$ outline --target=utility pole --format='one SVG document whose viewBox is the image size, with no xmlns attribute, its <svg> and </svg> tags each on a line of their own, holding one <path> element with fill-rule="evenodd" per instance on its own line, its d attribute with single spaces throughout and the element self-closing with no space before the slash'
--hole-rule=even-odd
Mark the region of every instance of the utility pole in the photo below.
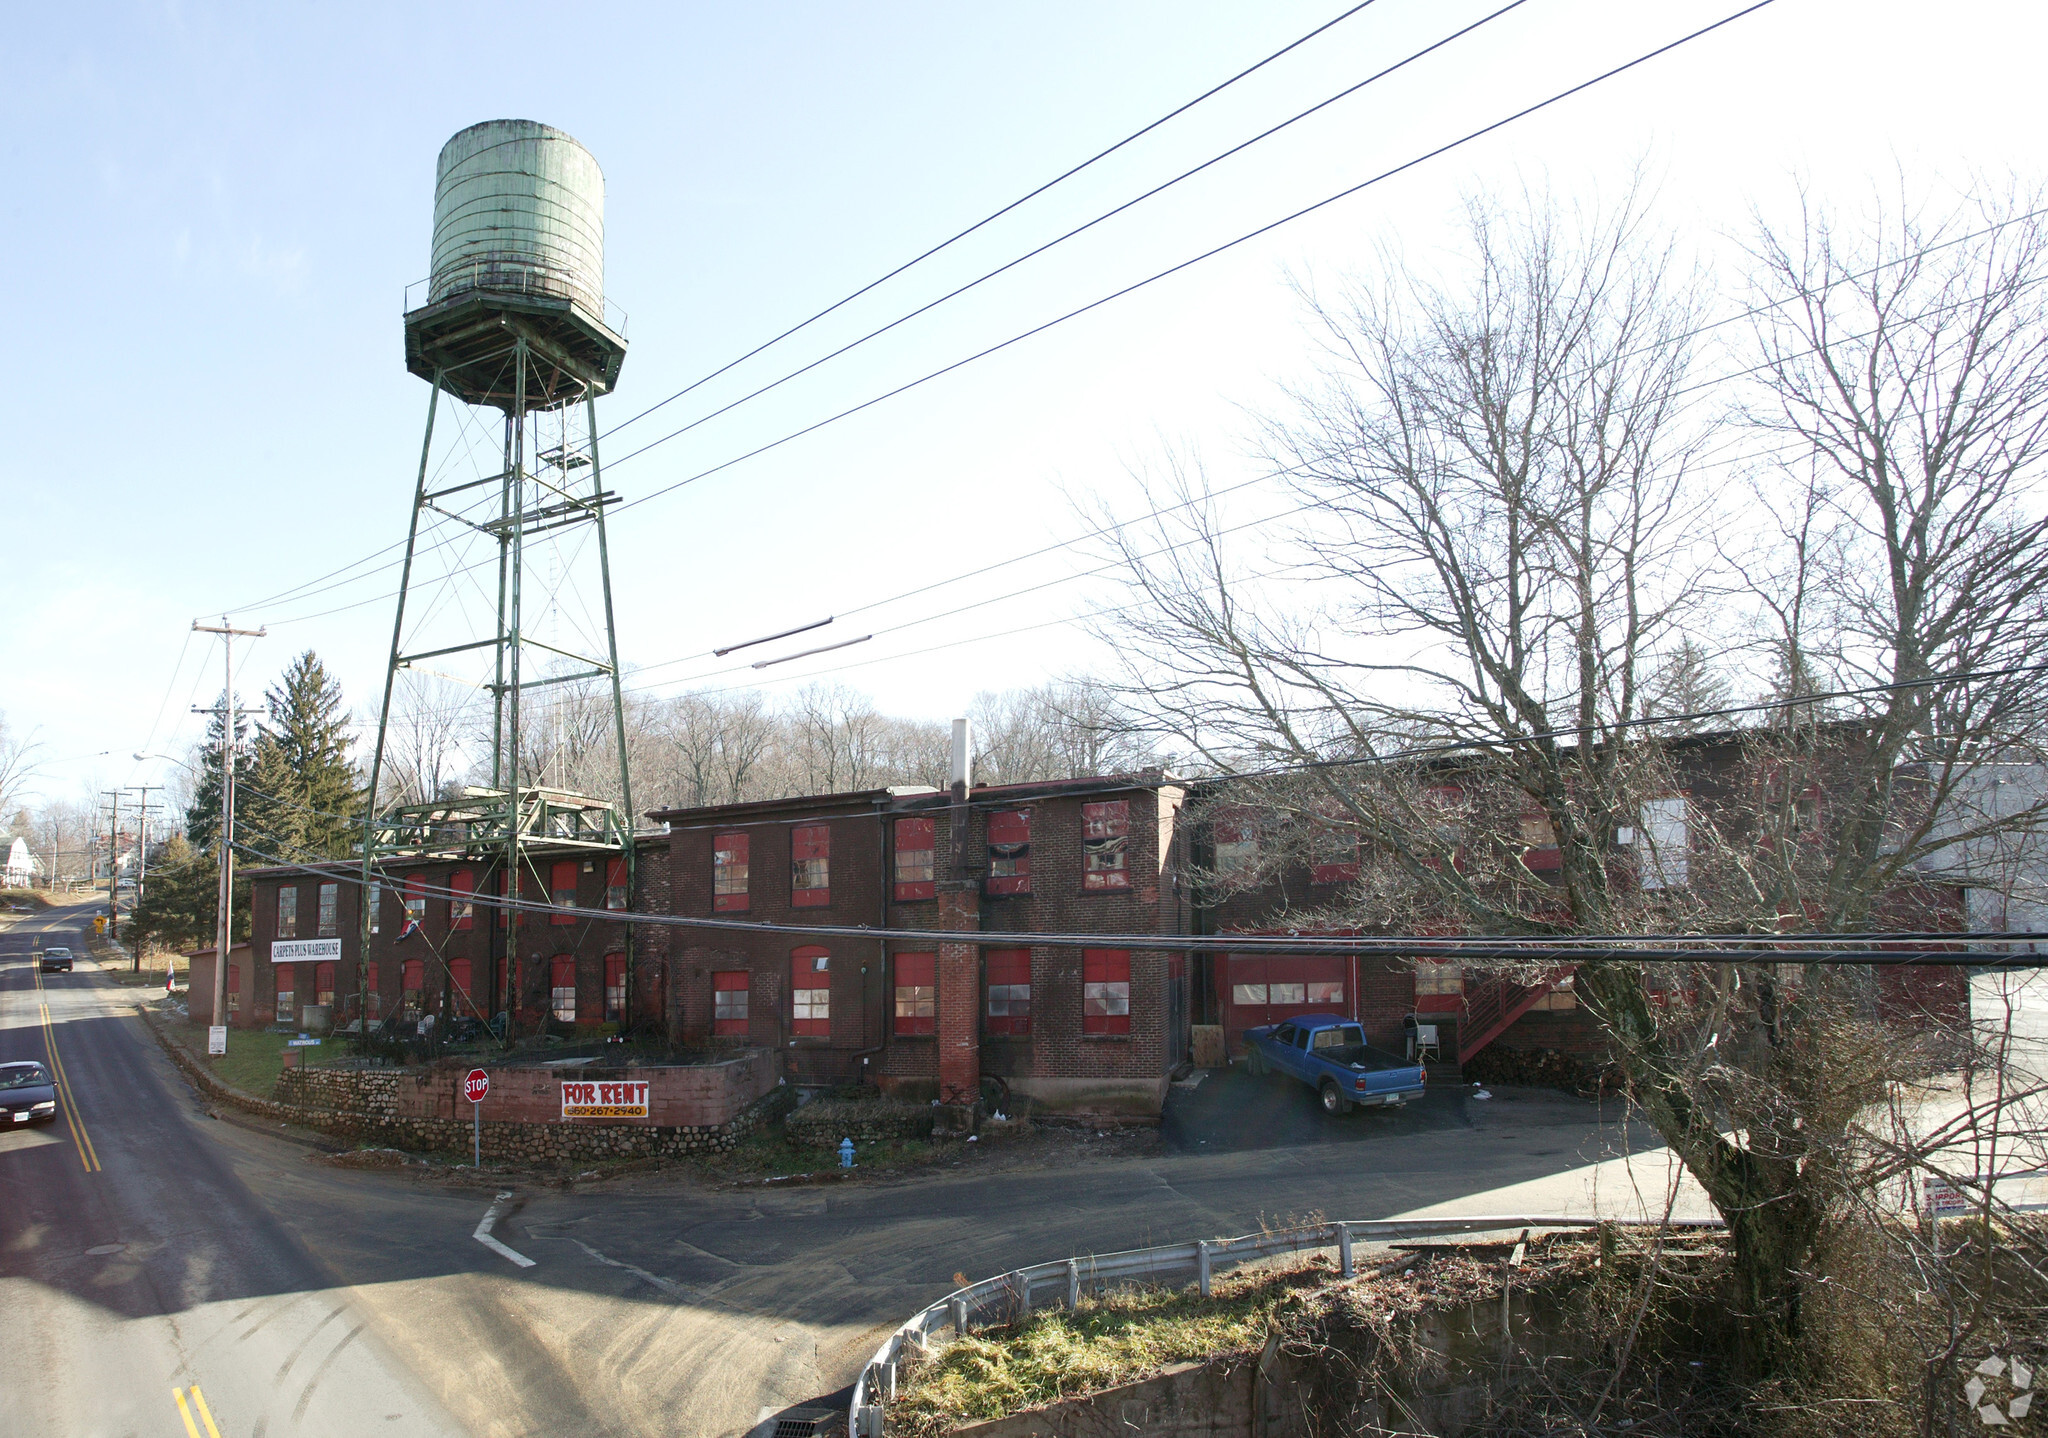
<svg viewBox="0 0 2048 1438">
<path fill-rule="evenodd" d="M 120 846 L 120 833 L 118 825 L 121 791 L 100 791 L 113 801 L 108 832 L 108 850 L 109 862 L 107 916 L 108 939 L 118 941 L 117 881 Z"/>
<path fill-rule="evenodd" d="M 139 791 L 140 799 L 138 805 L 138 871 L 136 883 L 136 903 L 139 908 L 145 896 L 147 850 L 149 817 L 152 806 L 148 804 L 147 795 L 152 789 L 161 790 L 165 786 L 141 784 L 132 787 Z M 140 944 L 138 940 L 132 953 L 132 972 L 140 972 Z"/>
<path fill-rule="evenodd" d="M 259 711 L 237 709 L 233 687 L 232 643 L 235 637 L 264 637 L 266 629 L 247 630 L 230 627 L 224 615 L 220 626 L 204 626 L 194 621 L 192 631 L 220 635 L 223 641 L 224 665 L 224 686 L 222 702 L 217 709 L 194 709 L 195 713 L 220 714 L 223 724 L 221 757 L 222 786 L 218 860 L 219 873 L 217 907 L 216 945 L 210 1025 L 226 1029 L 226 979 L 231 943 L 231 907 L 233 872 L 232 840 L 234 801 L 234 766 L 238 720 L 242 714 Z"/>
</svg>

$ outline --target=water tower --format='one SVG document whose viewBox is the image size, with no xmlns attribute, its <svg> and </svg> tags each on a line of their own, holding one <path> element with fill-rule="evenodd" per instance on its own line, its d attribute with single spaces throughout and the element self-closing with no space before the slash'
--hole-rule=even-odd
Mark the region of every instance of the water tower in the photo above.
<svg viewBox="0 0 2048 1438">
<path fill-rule="evenodd" d="M 491 697 L 491 783 L 462 793 L 369 812 L 362 873 L 368 883 L 380 859 L 400 856 L 485 860 L 492 889 L 503 874 L 527 874 L 530 848 L 624 854 L 631 893 L 632 809 L 604 515 L 618 498 L 602 486 L 595 401 L 615 386 L 627 348 L 624 320 L 604 296 L 604 179 L 595 158 L 568 133 L 528 120 L 493 120 L 462 129 L 441 148 L 436 173 L 430 276 L 408 289 L 403 324 L 407 368 L 432 386 L 370 776 L 373 797 L 383 770 L 395 680 L 403 669 L 468 662 Z M 534 688 L 592 679 L 608 687 L 617 757 L 617 804 L 521 778 L 521 697 Z M 539 640 L 524 617 L 531 542 L 543 538 L 558 556 L 567 531 L 594 527 L 596 577 L 602 592 L 602 625 L 579 645 Z M 436 601 L 408 612 L 424 579 L 414 561 L 453 540 L 496 547 L 495 624 L 481 610 L 465 632 L 452 632 Z M 451 476 L 431 464 L 442 399 L 464 406 L 454 429 L 474 441 L 479 423 L 492 436 L 489 473 Z M 519 1007 L 519 916 L 515 910 L 489 988 L 494 1003 Z M 360 953 L 370 953 L 367 911 Z"/>
</svg>

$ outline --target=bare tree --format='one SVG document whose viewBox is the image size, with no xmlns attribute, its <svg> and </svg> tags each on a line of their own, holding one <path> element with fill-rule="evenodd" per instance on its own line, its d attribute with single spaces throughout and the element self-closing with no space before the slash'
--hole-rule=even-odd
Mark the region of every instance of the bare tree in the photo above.
<svg viewBox="0 0 2048 1438">
<path fill-rule="evenodd" d="M 1267 427 L 1270 460 L 1293 476 L 1307 515 L 1292 538 L 1293 584 L 1253 574 L 1235 559 L 1197 473 L 1178 465 L 1153 503 L 1167 518 L 1117 533 L 1134 599 L 1109 635 L 1127 663 L 1120 694 L 1220 771 L 1288 766 L 1286 775 L 1241 785 L 1230 802 L 1253 810 L 1272 863 L 1371 853 L 1344 897 L 1307 919 L 1400 932 L 1438 924 L 1492 934 L 1835 931 L 1871 927 L 1959 835 L 1933 829 L 1960 772 L 2016 737 L 2025 683 L 1941 678 L 2019 663 L 2037 638 L 2044 550 L 2026 480 L 2041 447 L 2042 257 L 2033 221 L 1967 240 L 1957 229 L 1897 223 L 1851 248 L 1816 223 L 1805 240 L 1760 242 L 1762 392 L 1747 417 L 1793 443 L 1789 473 L 1837 472 L 1780 513 L 1780 530 L 1812 541 L 1803 553 L 1759 552 L 1731 576 L 1699 457 L 1713 429 L 1692 374 L 1704 289 L 1630 197 L 1615 212 L 1568 223 L 1540 204 L 1520 216 L 1473 204 L 1466 280 L 1437 282 L 1382 252 L 1379 277 L 1335 299 L 1304 295 L 1322 341 L 1322 378 Z M 1575 988 L 1628 1075 L 1632 1096 L 1728 1220 L 1761 1366 L 1789 1364 L 1800 1334 L 1801 1281 L 1854 1166 L 1850 1124 L 1929 1059 L 1869 1023 L 1868 978 L 1816 965 L 1792 977 L 1704 964 L 1679 978 L 1608 962 L 1579 968 Z M 1870 679 L 1909 684 L 1825 729 L 1810 722 L 1743 738 L 1713 803 L 1687 799 L 1678 750 L 1643 737 L 1678 681 L 1700 698 L 1705 681 L 1669 666 L 1745 600 L 1749 618 L 1776 634 L 1795 691 L 1823 655 Z M 1821 835 L 1806 836 L 1814 791 L 1846 796 Z M 1388 764 L 1435 744 L 1456 758 Z M 1792 577 L 1759 599 L 1756 576 Z"/>
<path fill-rule="evenodd" d="M 410 670 L 398 676 L 386 731 L 379 804 L 420 803 L 443 797 L 450 788 L 465 781 L 467 767 L 462 743 L 473 731 L 477 714 L 484 713 L 487 732 L 489 715 L 477 693 L 467 685 Z M 370 755 L 365 744 L 359 758 L 366 770 Z"/>
<path fill-rule="evenodd" d="M 29 783 L 37 773 L 36 755 L 41 746 L 32 737 L 21 737 L 9 728 L 4 715 L 0 713 L 0 813 L 10 812 L 24 797 Z"/>
</svg>

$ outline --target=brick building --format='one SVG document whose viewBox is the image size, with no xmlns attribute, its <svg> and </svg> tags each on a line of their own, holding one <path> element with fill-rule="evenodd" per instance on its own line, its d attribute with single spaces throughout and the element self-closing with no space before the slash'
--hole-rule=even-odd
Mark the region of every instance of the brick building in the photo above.
<svg viewBox="0 0 2048 1438">
<path fill-rule="evenodd" d="M 1117 943 L 1119 936 L 1185 935 L 1192 915 L 1178 876 L 1185 846 L 1178 824 L 1183 790 L 1157 776 L 1123 781 L 1098 779 L 972 788 L 961 805 L 933 790 L 889 789 L 655 813 L 666 824 L 672 913 L 693 919 L 927 931 L 930 941 L 707 929 L 671 932 L 670 1026 L 680 1040 L 774 1044 L 801 1082 L 872 1081 L 907 1096 L 969 1098 L 988 1076 L 1047 1105 L 1157 1110 L 1170 1073 L 1186 1057 L 1188 984 L 1185 954 Z M 1100 945 L 1080 948 L 1033 942 L 1037 933 L 1100 934 Z"/>
</svg>

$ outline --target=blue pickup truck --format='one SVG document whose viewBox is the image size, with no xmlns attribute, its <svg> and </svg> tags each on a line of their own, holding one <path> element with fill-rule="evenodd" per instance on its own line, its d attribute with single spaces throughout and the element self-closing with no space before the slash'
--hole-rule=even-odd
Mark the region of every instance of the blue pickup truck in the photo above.
<svg viewBox="0 0 2048 1438">
<path fill-rule="evenodd" d="M 1247 1068 L 1255 1075 L 1277 1070 L 1316 1088 L 1324 1111 L 1340 1115 L 1357 1105 L 1398 1106 L 1423 1095 L 1426 1086 L 1424 1068 L 1367 1045 L 1359 1023 L 1339 1015 L 1310 1013 L 1280 1023 L 1246 1030 Z"/>
</svg>

